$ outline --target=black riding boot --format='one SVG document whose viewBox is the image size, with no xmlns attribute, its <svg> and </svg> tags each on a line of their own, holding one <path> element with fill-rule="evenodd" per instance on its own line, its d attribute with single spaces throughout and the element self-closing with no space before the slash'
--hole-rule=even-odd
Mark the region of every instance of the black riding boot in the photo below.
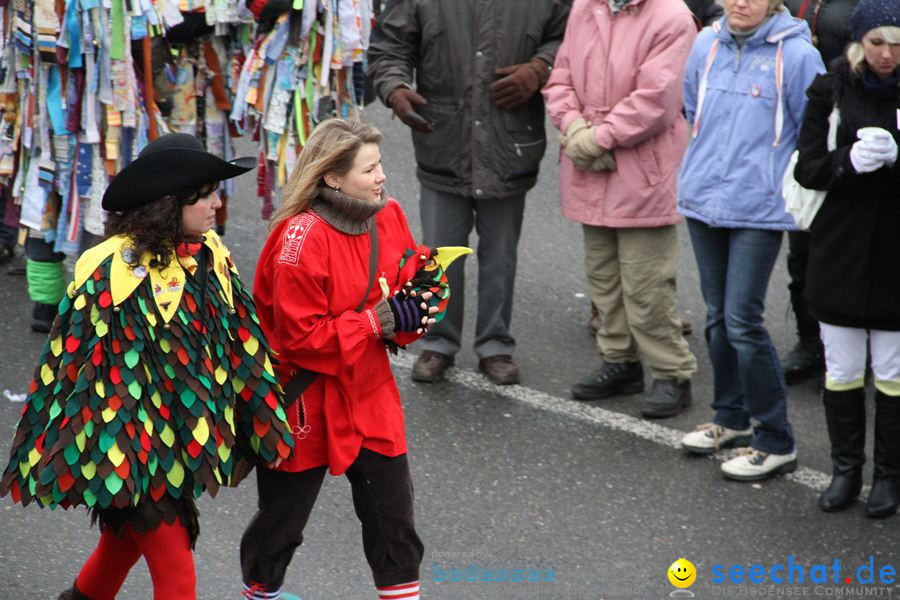
<svg viewBox="0 0 900 600">
<path fill-rule="evenodd" d="M 874 473 L 872 489 L 867 502 L 866 513 L 870 517 L 881 518 L 894 515 L 900 505 L 900 397 L 891 397 L 877 390 L 875 396 L 876 404 L 874 450 Z"/>
<path fill-rule="evenodd" d="M 862 470 L 865 459 L 865 390 L 860 388 L 851 390 L 841 391 L 824 390 L 823 396 L 828 432 L 831 444 L 831 455 L 833 466 L 833 476 L 830 485 L 819 497 L 819 505 L 822 511 L 831 512 L 843 510 L 852 504 L 859 495 L 862 485 Z"/>
</svg>

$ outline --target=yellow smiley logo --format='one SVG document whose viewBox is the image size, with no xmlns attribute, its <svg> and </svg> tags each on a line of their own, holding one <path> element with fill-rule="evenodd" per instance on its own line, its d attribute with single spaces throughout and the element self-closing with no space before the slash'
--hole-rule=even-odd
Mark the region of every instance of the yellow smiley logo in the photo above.
<svg viewBox="0 0 900 600">
<path fill-rule="evenodd" d="M 668 577 L 671 584 L 678 588 L 686 588 L 692 585 L 696 578 L 696 569 L 691 562 L 683 558 L 680 558 L 668 568 Z"/>
</svg>

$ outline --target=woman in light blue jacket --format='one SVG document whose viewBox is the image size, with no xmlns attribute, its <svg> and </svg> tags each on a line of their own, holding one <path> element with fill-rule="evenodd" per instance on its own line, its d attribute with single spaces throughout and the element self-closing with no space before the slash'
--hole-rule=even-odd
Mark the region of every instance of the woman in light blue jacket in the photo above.
<svg viewBox="0 0 900 600">
<path fill-rule="evenodd" d="M 707 308 L 706 337 L 714 375 L 713 423 L 702 425 L 682 439 L 682 447 L 690 453 L 707 454 L 725 446 L 751 446 L 721 466 L 726 477 L 750 482 L 797 468 L 793 432 L 786 415 L 786 389 L 779 359 L 763 322 L 766 289 L 782 241 L 782 232 L 794 228 L 793 220 L 785 211 L 780 182 L 796 143 L 806 103 L 805 89 L 825 67 L 811 41 L 807 23 L 791 17 L 778 0 L 724 0 L 726 17 L 699 34 L 687 63 L 685 79 L 685 104 L 692 138 L 678 177 L 678 209 L 686 216 L 700 276 L 702 292 Z"/>
</svg>

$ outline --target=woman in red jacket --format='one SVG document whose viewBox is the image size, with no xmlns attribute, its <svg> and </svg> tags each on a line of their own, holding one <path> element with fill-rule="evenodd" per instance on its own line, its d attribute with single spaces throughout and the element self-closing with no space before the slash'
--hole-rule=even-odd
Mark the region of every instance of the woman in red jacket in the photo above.
<svg viewBox="0 0 900 600">
<path fill-rule="evenodd" d="M 386 351 L 386 340 L 401 345 L 414 341 L 432 323 L 437 307 L 428 308 L 429 292 L 415 298 L 406 293 L 400 266 L 409 263 L 410 250 L 418 249 L 399 204 L 386 196 L 378 143 L 383 139 L 379 130 L 361 123 L 331 119 L 319 125 L 306 143 L 284 192 L 282 205 L 274 215 L 257 270 L 254 291 L 261 324 L 278 356 L 280 380 L 286 389 L 286 403 L 297 397 L 296 377 L 315 376 L 287 411 L 295 436 L 296 452 L 275 470 L 258 469 L 259 509 L 241 539 L 241 558 L 246 598 L 278 598 L 287 566 L 303 538 L 302 533 L 328 468 L 333 475 L 346 474 L 352 486 L 354 506 L 363 526 L 363 545 L 380 597 L 418 598 L 418 571 L 424 549 L 413 524 L 413 490 L 407 460 L 403 410 Z"/>
</svg>

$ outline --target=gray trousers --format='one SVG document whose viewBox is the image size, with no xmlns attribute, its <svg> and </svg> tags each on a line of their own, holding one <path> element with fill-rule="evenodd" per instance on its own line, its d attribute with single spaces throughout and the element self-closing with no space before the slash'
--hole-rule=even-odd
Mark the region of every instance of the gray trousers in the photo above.
<svg viewBox="0 0 900 600">
<path fill-rule="evenodd" d="M 469 235 L 474 226 L 479 238 L 476 254 L 478 262 L 478 305 L 474 351 L 480 358 L 513 353 L 516 344 L 509 331 L 510 327 L 517 260 L 517 246 L 521 231 L 526 194 L 503 198 L 475 198 L 437 191 L 422 184 L 421 189 L 420 209 L 424 238 L 423 243 L 431 247 L 469 245 Z M 460 349 L 463 321 L 465 288 L 464 259 L 458 259 L 447 271 L 451 297 L 444 319 L 431 328 L 419 345 L 424 349 L 452 356 Z"/>
</svg>

